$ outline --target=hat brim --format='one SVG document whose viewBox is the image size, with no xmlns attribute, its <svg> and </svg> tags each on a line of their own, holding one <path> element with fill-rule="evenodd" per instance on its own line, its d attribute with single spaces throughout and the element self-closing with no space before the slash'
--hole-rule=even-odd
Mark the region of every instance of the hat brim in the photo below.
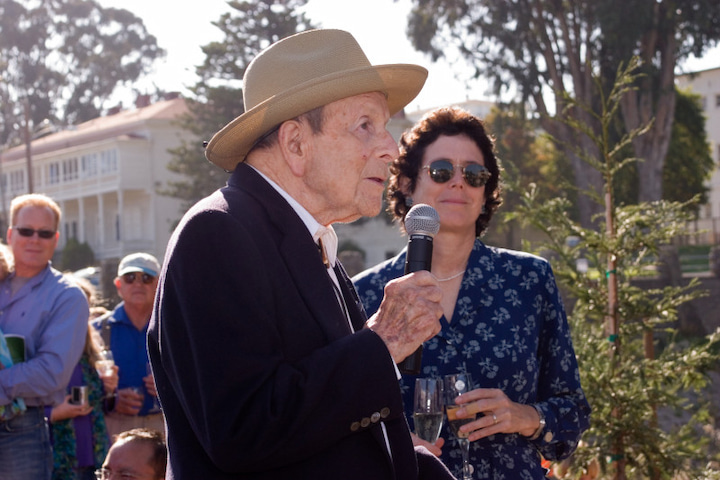
<svg viewBox="0 0 720 480">
<path fill-rule="evenodd" d="M 140 267 L 134 266 L 130 266 L 125 268 L 118 273 L 118 277 L 122 277 L 124 275 L 128 273 L 133 273 L 137 272 L 141 273 L 145 273 L 154 277 L 158 277 L 158 272 Z"/>
<path fill-rule="evenodd" d="M 341 99 L 365 93 L 377 91 L 384 93 L 387 99 L 390 115 L 397 113 L 418 95 L 426 80 L 428 73 L 426 69 L 417 65 L 401 64 L 366 67 L 345 71 L 315 79 L 273 96 L 240 115 L 213 136 L 205 151 L 206 159 L 228 171 L 232 171 L 245 157 L 255 142 L 263 135 L 279 124 L 314 109 Z"/>
</svg>

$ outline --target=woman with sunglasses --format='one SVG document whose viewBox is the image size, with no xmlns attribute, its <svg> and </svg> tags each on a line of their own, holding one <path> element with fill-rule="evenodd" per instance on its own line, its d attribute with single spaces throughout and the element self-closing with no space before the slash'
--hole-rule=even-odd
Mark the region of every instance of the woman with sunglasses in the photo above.
<svg viewBox="0 0 720 480">
<path fill-rule="evenodd" d="M 388 211 L 402 223 L 412 204 L 430 204 L 440 216 L 440 228 L 433 241 L 432 270 L 443 291 L 442 332 L 425 343 L 420 377 L 440 377 L 453 373 L 470 373 L 477 388 L 457 398 L 462 407 L 457 415 L 476 419 L 460 429 L 469 436 L 472 479 L 505 478 L 544 479 L 546 474 L 541 465 L 541 455 L 550 461 L 565 458 L 575 450 L 583 431 L 588 428 L 590 409 L 580 384 L 578 369 L 563 306 L 549 263 L 542 258 L 525 253 L 487 246 L 480 239 L 500 204 L 499 167 L 493 150 L 494 145 L 481 120 L 460 108 L 441 108 L 429 113 L 401 138 L 399 158 L 393 162 L 388 190 Z M 353 280 L 369 316 L 378 309 L 387 282 L 404 274 L 406 250 L 398 255 L 356 276 Z M 427 447 L 442 459 L 458 477 L 462 478 L 461 448 L 445 422 L 439 442 L 432 446 L 416 437 L 414 441 Z M 406 414 L 412 418 L 414 375 L 404 375 L 402 381 Z"/>
</svg>

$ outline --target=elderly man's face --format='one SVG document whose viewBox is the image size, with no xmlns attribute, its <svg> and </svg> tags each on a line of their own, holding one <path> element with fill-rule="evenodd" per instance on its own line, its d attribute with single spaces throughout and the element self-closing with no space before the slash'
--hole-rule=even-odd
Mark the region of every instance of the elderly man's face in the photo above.
<svg viewBox="0 0 720 480">
<path fill-rule="evenodd" d="M 321 224 L 327 224 L 340 221 L 345 222 L 352 221 L 362 216 L 374 216 L 380 212 L 384 185 L 388 175 L 388 165 L 398 154 L 397 144 L 385 127 L 390 119 L 386 98 L 380 93 L 368 93 L 347 98 L 326 105 L 324 111 L 323 132 L 311 138 L 312 157 L 304 176 L 304 181 L 310 192 L 310 211 Z"/>
<path fill-rule="evenodd" d="M 158 278 L 147 275 L 143 276 L 142 272 L 132 272 L 115 279 L 115 284 L 119 295 L 126 305 L 142 310 L 151 309 L 153 305 L 155 292 L 157 288 Z M 148 283 L 144 282 L 147 277 Z"/>
</svg>

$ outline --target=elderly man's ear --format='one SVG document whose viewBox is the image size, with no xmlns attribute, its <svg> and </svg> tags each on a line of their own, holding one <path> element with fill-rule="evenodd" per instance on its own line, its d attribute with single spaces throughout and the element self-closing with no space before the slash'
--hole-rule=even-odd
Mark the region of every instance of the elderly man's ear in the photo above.
<svg viewBox="0 0 720 480">
<path fill-rule="evenodd" d="M 280 127 L 278 133 L 278 141 L 283 157 L 293 174 L 298 177 L 302 177 L 305 173 L 307 164 L 311 156 L 309 140 L 312 136 L 311 128 L 307 123 L 296 120 L 290 120 L 284 122 Z"/>
</svg>

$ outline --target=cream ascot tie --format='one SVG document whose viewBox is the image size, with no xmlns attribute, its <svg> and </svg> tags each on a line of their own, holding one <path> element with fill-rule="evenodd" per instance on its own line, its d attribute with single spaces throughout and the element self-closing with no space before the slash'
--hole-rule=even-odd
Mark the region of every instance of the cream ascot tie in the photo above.
<svg viewBox="0 0 720 480">
<path fill-rule="evenodd" d="M 323 261 L 326 267 L 332 269 L 335 265 L 337 256 L 338 238 L 332 226 L 328 227 L 320 225 L 313 237 L 320 247 L 323 255 Z"/>
</svg>

